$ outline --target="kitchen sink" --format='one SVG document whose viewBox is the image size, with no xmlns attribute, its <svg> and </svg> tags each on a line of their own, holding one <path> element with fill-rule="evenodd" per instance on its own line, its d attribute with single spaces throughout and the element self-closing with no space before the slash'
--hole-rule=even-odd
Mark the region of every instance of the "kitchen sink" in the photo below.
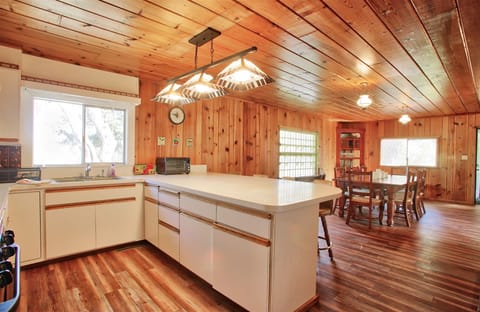
<svg viewBox="0 0 480 312">
<path fill-rule="evenodd" d="M 114 180 L 121 179 L 121 177 L 115 176 L 72 176 L 74 177 L 69 177 L 53 178 L 54 181 L 59 182 L 74 182 L 93 181 Z"/>
</svg>

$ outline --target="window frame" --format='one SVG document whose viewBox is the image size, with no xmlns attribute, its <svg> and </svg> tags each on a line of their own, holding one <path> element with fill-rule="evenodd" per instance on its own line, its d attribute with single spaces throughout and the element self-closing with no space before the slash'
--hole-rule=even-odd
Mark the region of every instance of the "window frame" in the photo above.
<svg viewBox="0 0 480 312">
<path fill-rule="evenodd" d="M 313 169 L 312 176 L 315 175 L 318 169 L 318 164 L 319 150 L 318 145 L 319 135 L 317 131 L 311 131 L 299 129 L 290 128 L 286 127 L 279 127 L 278 151 L 278 178 L 291 177 L 301 177 L 306 175 L 282 175 L 281 162 L 280 160 L 282 156 L 296 156 L 300 157 L 307 156 L 314 156 L 314 165 Z M 281 152 L 282 146 L 281 142 L 282 138 L 281 135 L 282 131 L 286 131 L 298 134 L 302 134 L 315 135 L 315 140 L 314 145 L 310 146 L 314 148 L 315 153 L 310 153 L 304 152 L 306 153 L 298 152 L 299 153 L 291 152 Z M 296 171 L 301 169 L 293 169 Z"/>
<path fill-rule="evenodd" d="M 120 165 L 133 165 L 135 156 L 135 104 L 121 99 L 105 97 L 96 97 L 96 93 L 91 96 L 79 95 L 73 93 L 69 93 L 40 89 L 29 87 L 22 87 L 21 98 L 21 112 L 22 118 L 21 122 L 22 162 L 26 166 L 34 166 L 33 161 L 33 128 L 34 118 L 33 114 L 34 98 L 52 99 L 59 101 L 82 103 L 84 105 L 109 109 L 124 110 L 124 141 L 123 162 L 114 162 Z M 84 155 L 82 155 L 82 164 L 60 164 L 50 165 L 35 164 L 39 166 L 43 168 L 69 168 L 82 167 L 86 165 Z M 103 166 L 106 164 L 111 164 L 111 162 L 95 162 L 94 165 Z"/>
<path fill-rule="evenodd" d="M 380 166 L 387 167 L 411 167 L 418 168 L 422 167 L 429 168 L 438 168 L 438 152 L 439 146 L 438 137 L 386 137 L 380 139 L 379 149 L 380 151 L 379 156 L 379 160 Z M 435 143 L 435 150 L 434 154 L 435 158 L 435 164 L 431 165 L 427 164 L 423 164 L 409 163 L 409 159 L 412 159 L 410 152 L 413 149 L 409 149 L 409 142 L 418 141 L 420 140 L 433 140 Z M 384 163 L 383 160 L 384 159 L 382 149 L 383 144 L 384 140 L 406 141 L 405 155 L 404 162 L 398 164 L 392 163 Z"/>
</svg>

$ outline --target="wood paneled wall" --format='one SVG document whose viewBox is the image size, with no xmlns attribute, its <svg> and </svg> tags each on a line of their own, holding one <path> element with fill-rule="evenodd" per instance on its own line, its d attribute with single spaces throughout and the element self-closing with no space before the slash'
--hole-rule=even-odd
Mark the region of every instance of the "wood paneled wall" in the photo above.
<svg viewBox="0 0 480 312">
<path fill-rule="evenodd" d="M 168 110 L 172 106 L 149 101 L 159 88 L 155 83 L 148 81 L 141 81 L 140 95 L 143 102 L 137 107 L 136 116 L 136 163 L 154 163 L 156 157 L 169 156 L 181 156 L 190 157 L 192 164 L 206 164 L 209 172 L 215 172 L 247 175 L 262 174 L 272 177 L 278 177 L 278 136 L 280 127 L 319 132 L 319 156 L 318 163 L 320 168 L 332 168 L 335 160 L 335 132 L 336 122 L 330 122 L 319 115 L 308 113 L 303 113 L 259 103 L 249 102 L 226 96 L 206 101 L 201 101 L 183 106 L 186 116 L 185 122 L 177 127 L 168 121 Z M 157 137 L 165 137 L 166 144 L 161 146 L 157 145 Z M 187 146 L 187 140 L 192 142 L 191 146 Z M 174 138 L 178 139 L 178 144 L 174 144 Z"/>
<path fill-rule="evenodd" d="M 273 177 L 278 177 L 278 131 L 280 126 L 318 132 L 319 136 L 319 167 L 324 169 L 328 178 L 332 178 L 335 164 L 336 132 L 337 122 L 329 121 L 326 116 L 304 113 L 276 107 L 260 103 L 249 102 L 230 97 L 225 97 L 183 105 L 187 118 L 182 125 L 176 126 L 167 121 L 169 105 L 151 102 L 150 98 L 159 90 L 159 86 L 152 82 L 142 80 L 140 93 L 143 103 L 137 107 L 136 124 L 136 163 L 154 163 L 156 157 L 167 156 L 189 156 L 193 164 L 206 164 L 210 172 L 232 173 L 245 175 L 264 174 Z M 461 115 L 415 119 L 407 125 L 402 125 L 396 120 L 381 121 L 364 123 L 351 123 L 343 126 L 366 129 L 365 138 L 365 164 L 373 170 L 380 167 L 379 153 L 380 139 L 384 137 L 438 137 L 438 167 L 428 169 L 427 178 L 427 198 L 469 204 L 474 204 L 475 187 L 476 127 L 480 128 L 480 114 Z M 163 146 L 157 146 L 157 137 L 165 137 L 167 143 Z M 192 145 L 187 147 L 186 140 L 192 139 Z M 178 138 L 179 144 L 173 144 L 173 138 Z M 392 168 L 381 168 L 388 172 Z"/>
<path fill-rule="evenodd" d="M 383 121 L 364 123 L 366 142 L 365 146 L 366 164 L 368 168 L 379 168 L 380 158 L 379 152 L 380 146 L 380 139 L 386 137 L 390 138 L 399 137 L 438 137 L 438 168 L 427 168 L 427 198 L 469 204 L 474 204 L 476 171 L 476 129 L 480 127 L 480 114 L 461 115 L 415 119 L 406 125 L 402 125 L 396 120 Z M 389 172 L 392 168 L 381 168 Z"/>
</svg>

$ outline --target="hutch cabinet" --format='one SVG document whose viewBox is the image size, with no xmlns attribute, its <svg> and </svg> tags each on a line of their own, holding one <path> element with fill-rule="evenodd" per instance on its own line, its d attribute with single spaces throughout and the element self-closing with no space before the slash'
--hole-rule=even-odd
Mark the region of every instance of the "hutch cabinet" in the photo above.
<svg viewBox="0 0 480 312">
<path fill-rule="evenodd" d="M 337 143 L 336 152 L 337 152 L 336 159 L 336 167 L 351 167 L 364 166 L 364 143 L 365 129 L 357 129 L 341 128 L 337 128 L 337 138 L 336 145 Z"/>
</svg>

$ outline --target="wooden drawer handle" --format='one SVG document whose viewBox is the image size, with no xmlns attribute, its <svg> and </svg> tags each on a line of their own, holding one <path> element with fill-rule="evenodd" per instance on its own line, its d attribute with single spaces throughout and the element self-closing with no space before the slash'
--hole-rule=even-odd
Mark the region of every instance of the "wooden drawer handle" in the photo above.
<svg viewBox="0 0 480 312">
<path fill-rule="evenodd" d="M 252 234 L 248 233 L 235 229 L 229 227 L 218 223 L 214 223 L 214 227 L 219 230 L 250 241 L 255 243 L 266 247 L 270 247 L 272 245 L 271 244 L 270 240 L 260 237 L 256 236 Z"/>
</svg>

